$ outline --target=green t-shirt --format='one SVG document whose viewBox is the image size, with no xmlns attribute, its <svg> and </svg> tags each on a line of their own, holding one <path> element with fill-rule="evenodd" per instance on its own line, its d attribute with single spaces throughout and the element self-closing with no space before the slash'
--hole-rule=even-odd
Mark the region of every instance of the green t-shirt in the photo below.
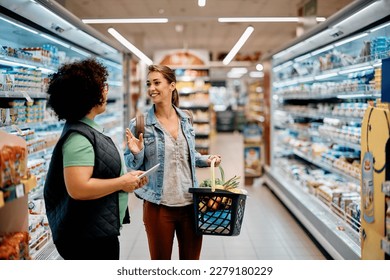
<svg viewBox="0 0 390 280">
<path fill-rule="evenodd" d="M 92 144 L 89 141 L 86 137 L 78 133 L 74 132 L 67 139 L 63 145 L 62 149 L 63 155 L 63 163 L 64 167 L 77 166 L 94 166 L 94 162 L 95 156 Z M 124 192 L 119 192 L 119 203 L 120 223 L 122 223 L 128 203 L 128 193 Z M 86 124 L 103 133 L 103 128 L 94 121 L 84 117 L 81 121 Z M 121 175 L 125 174 L 126 171 L 123 156 L 119 156 L 121 157 L 121 167 L 122 165 Z M 123 154 L 120 151 L 119 153 L 121 155 Z"/>
</svg>

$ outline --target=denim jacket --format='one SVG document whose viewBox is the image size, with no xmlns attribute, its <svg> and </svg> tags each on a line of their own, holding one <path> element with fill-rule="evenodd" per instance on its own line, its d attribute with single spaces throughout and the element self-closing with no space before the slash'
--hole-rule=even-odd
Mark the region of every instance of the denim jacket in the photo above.
<svg viewBox="0 0 390 280">
<path fill-rule="evenodd" d="M 148 176 L 149 182 L 142 188 L 135 190 L 135 194 L 139 197 L 153 203 L 160 204 L 162 194 L 164 173 L 170 170 L 165 170 L 164 165 L 165 148 L 164 133 L 155 115 L 155 109 L 154 105 L 144 115 L 145 118 L 144 147 L 140 152 L 134 155 L 128 148 L 127 145 L 124 154 L 125 163 L 127 167 L 134 170 L 147 170 L 157 164 L 160 163 L 158 170 Z M 198 183 L 196 177 L 196 171 L 195 167 L 208 167 L 207 158 L 208 160 L 208 155 L 202 155 L 195 150 L 195 132 L 190 122 L 190 118 L 185 112 L 174 106 L 175 109 L 180 118 L 180 125 L 188 145 L 190 157 L 190 165 L 192 177 L 193 187 L 198 187 Z M 134 136 L 135 133 L 136 122 L 134 117 L 130 122 L 129 127 Z"/>
</svg>

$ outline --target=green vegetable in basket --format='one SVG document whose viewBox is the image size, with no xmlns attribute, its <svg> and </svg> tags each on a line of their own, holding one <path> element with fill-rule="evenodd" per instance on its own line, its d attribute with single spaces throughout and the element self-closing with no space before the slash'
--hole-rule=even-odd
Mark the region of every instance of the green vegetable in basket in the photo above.
<svg viewBox="0 0 390 280">
<path fill-rule="evenodd" d="M 235 176 L 225 181 L 225 174 L 223 168 L 219 165 L 219 170 L 221 175 L 221 179 L 219 178 L 215 178 L 215 176 L 213 172 L 213 167 L 212 170 L 212 179 L 207 179 L 201 182 L 200 187 L 212 188 L 212 180 L 214 176 L 215 180 L 214 178 L 215 185 L 215 189 L 218 189 L 230 191 L 236 193 L 245 193 L 244 190 L 239 189 L 239 182 L 240 176 Z"/>
</svg>

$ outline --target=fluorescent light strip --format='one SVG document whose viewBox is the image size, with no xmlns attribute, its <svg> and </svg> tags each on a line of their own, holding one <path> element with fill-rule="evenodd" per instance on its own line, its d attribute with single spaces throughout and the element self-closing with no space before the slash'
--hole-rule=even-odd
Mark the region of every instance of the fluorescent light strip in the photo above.
<svg viewBox="0 0 390 280">
<path fill-rule="evenodd" d="M 167 23 L 169 19 L 165 18 L 118 18 L 115 18 L 111 19 L 82 19 L 83 23 L 88 24 L 104 24 L 133 23 Z"/>
<path fill-rule="evenodd" d="M 220 17 L 222 18 L 218 18 L 218 22 L 248 22 L 246 23 L 253 22 L 269 22 L 267 23 L 274 22 L 300 22 L 302 18 L 298 17 Z M 323 21 L 327 19 L 323 17 L 316 17 L 316 21 Z"/>
<path fill-rule="evenodd" d="M 293 60 L 296 62 L 302 61 L 306 59 L 311 57 L 311 54 L 310 53 L 299 57 L 298 57 L 295 59 Z"/>
<path fill-rule="evenodd" d="M 152 65 L 153 63 L 153 61 L 149 58 L 141 51 L 132 44 L 126 39 L 117 31 L 113 28 L 109 28 L 108 31 L 109 33 L 123 45 L 128 49 L 142 61 L 148 65 Z"/>
<path fill-rule="evenodd" d="M 367 95 L 363 94 L 345 94 L 341 95 L 337 95 L 337 98 L 342 99 L 358 98 L 367 97 Z"/>
<path fill-rule="evenodd" d="M 346 70 L 339 71 L 338 74 L 344 74 L 356 72 L 366 70 L 372 69 L 374 67 L 372 66 L 362 66 L 364 67 L 350 69 Z"/>
<path fill-rule="evenodd" d="M 299 18 L 297 17 L 228 17 L 220 17 L 222 18 L 218 18 L 218 22 L 265 22 L 299 22 Z"/>
<path fill-rule="evenodd" d="M 19 24 L 12 21 L 4 18 L 2 17 L 0 17 L 0 19 L 13 25 L 23 29 L 30 32 L 34 34 L 38 34 L 38 32 L 34 30 L 31 29 Z"/>
<path fill-rule="evenodd" d="M 314 78 L 312 77 L 301 77 L 303 78 L 299 78 L 298 81 L 301 83 L 314 81 Z"/>
<path fill-rule="evenodd" d="M 50 74 L 56 72 L 54 70 L 42 67 L 38 67 L 37 69 L 46 74 Z"/>
<path fill-rule="evenodd" d="M 224 57 L 223 63 L 224 65 L 228 65 L 241 48 L 247 40 L 254 30 L 255 29 L 251 26 L 248 26 L 237 42 L 225 58 Z"/>
<path fill-rule="evenodd" d="M 337 42 L 333 45 L 337 46 L 335 47 L 343 45 L 347 43 L 358 39 L 364 37 L 368 35 L 368 33 L 363 33 L 361 34 L 360 34 L 356 36 L 354 36 L 350 38 L 343 40 L 339 42 Z"/>
<path fill-rule="evenodd" d="M 9 61 L 5 60 L 0 60 L 0 64 L 2 65 L 13 66 L 18 66 L 23 67 L 36 69 L 36 66 L 34 66 L 22 63 Z"/>
<path fill-rule="evenodd" d="M 342 25 L 348 21 L 349 21 L 353 18 L 361 19 L 362 18 L 367 18 L 363 15 L 364 13 L 364 12 L 368 10 L 374 5 L 379 5 L 377 4 L 381 1 L 375 1 L 367 6 L 361 10 L 355 13 L 341 21 L 337 23 L 334 27 L 338 27 Z"/>
<path fill-rule="evenodd" d="M 316 55 L 332 49 L 335 47 L 332 45 L 328 45 L 330 46 L 327 46 L 318 50 L 311 52 L 311 55 L 314 56 Z"/>
<path fill-rule="evenodd" d="M 386 23 L 377 27 L 374 28 L 370 30 L 370 32 L 374 32 L 386 27 L 390 25 L 390 22 Z"/>
<path fill-rule="evenodd" d="M 41 34 L 39 35 L 49 40 L 51 40 L 51 41 L 61 45 L 67 48 L 70 48 L 70 45 L 62 42 L 61 41 L 51 37 L 44 34 Z"/>
<path fill-rule="evenodd" d="M 315 80 L 321 80 L 326 79 L 328 78 L 337 76 L 337 74 L 335 71 L 334 73 L 330 73 L 319 75 L 315 77 Z"/>
<path fill-rule="evenodd" d="M 233 73 L 237 73 L 246 74 L 248 72 L 247 68 L 239 67 L 241 68 L 236 67 L 232 67 L 234 68 L 231 68 L 230 72 Z"/>
<path fill-rule="evenodd" d="M 254 71 L 253 71 L 249 73 L 249 76 L 253 78 L 260 78 L 264 77 L 264 72 Z"/>
<path fill-rule="evenodd" d="M 88 53 L 84 51 L 74 47 L 70 47 L 71 50 L 73 50 L 78 53 L 86 57 L 91 57 L 91 54 Z"/>
<path fill-rule="evenodd" d="M 198 0 L 198 6 L 200 7 L 204 7 L 206 4 L 206 0 Z"/>
</svg>

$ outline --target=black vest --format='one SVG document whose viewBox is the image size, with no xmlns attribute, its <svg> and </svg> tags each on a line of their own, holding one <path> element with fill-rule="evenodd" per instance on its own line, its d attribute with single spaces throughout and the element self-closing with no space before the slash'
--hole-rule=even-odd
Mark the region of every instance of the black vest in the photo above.
<svg viewBox="0 0 390 280">
<path fill-rule="evenodd" d="M 101 133 L 89 126 L 81 122 L 74 123 L 66 123 L 61 136 L 54 149 L 44 188 L 44 196 L 46 211 L 54 242 L 65 239 L 69 240 L 89 238 L 96 238 L 112 236 L 118 236 L 120 228 L 118 191 L 102 198 L 91 200 L 75 200 L 71 198 L 67 192 L 64 180 L 62 147 L 64 142 L 72 132 L 76 132 L 86 137 L 91 143 L 94 149 L 95 157 L 94 169 L 92 177 L 104 179 L 120 177 L 121 169 L 121 159 L 118 151 L 111 138 Z"/>
</svg>

